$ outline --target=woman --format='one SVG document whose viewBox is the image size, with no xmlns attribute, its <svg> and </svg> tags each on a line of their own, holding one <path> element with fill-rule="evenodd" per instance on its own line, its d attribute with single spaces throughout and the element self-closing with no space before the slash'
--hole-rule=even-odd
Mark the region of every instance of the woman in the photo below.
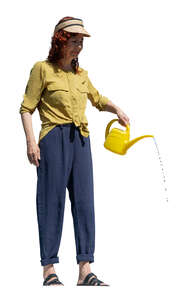
<svg viewBox="0 0 177 300">
<path fill-rule="evenodd" d="M 82 19 L 70 17 L 65 17 L 59 21 L 55 28 L 52 40 L 52 44 L 47 60 L 36 62 L 31 70 L 20 111 L 27 142 L 27 153 L 30 163 L 36 165 L 37 175 L 37 185 L 36 200 L 40 247 L 41 263 L 43 267 L 43 285 L 63 285 L 56 274 L 53 264 L 59 262 L 58 253 L 62 232 L 66 187 L 68 188 L 73 220 L 77 255 L 76 256 L 77 264 L 79 264 L 79 275 L 77 285 L 107 285 L 103 281 L 99 280 L 95 274 L 91 272 L 90 265 L 94 261 L 95 239 L 95 224 L 94 205 L 93 182 L 93 171 L 89 131 L 87 127 L 88 123 L 85 112 L 88 97 L 92 104 L 100 111 L 107 111 L 117 114 L 120 123 L 124 126 L 129 123 L 129 119 L 120 108 L 115 105 L 106 97 L 99 94 L 89 79 L 87 71 L 79 67 L 78 56 L 83 47 L 83 36 L 89 37 L 90 36 L 84 28 Z M 32 127 L 32 121 L 31 116 L 36 108 L 38 108 L 42 124 L 38 144 L 36 143 Z"/>
</svg>

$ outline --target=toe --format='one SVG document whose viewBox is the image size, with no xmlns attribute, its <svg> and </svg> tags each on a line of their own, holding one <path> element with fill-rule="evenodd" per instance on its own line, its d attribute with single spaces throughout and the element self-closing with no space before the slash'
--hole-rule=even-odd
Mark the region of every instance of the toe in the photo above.
<svg viewBox="0 0 177 300">
<path fill-rule="evenodd" d="M 109 286 L 109 285 L 103 282 L 102 284 L 101 282 L 101 285 L 108 286 Z"/>
</svg>

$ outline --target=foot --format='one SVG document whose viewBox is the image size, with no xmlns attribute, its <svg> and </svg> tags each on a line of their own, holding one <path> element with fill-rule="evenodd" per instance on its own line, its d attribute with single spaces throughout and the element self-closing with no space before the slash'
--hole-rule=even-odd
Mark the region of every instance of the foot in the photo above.
<svg viewBox="0 0 177 300">
<path fill-rule="evenodd" d="M 90 272 L 86 274 L 85 277 L 81 278 L 79 278 L 77 284 L 81 284 L 85 281 L 84 280 L 86 277 Z M 89 283 L 92 279 L 92 278 L 96 278 L 96 276 L 92 275 L 87 282 L 89 282 L 87 283 L 89 286 Z M 101 281 L 99 285 L 108 286 L 109 286 L 109 285 L 103 282 L 102 283 Z M 93 284 L 91 285 L 95 285 L 95 286 L 99 284 L 97 283 L 99 282 L 96 282 Z"/>
<path fill-rule="evenodd" d="M 89 285 L 89 283 L 92 279 L 93 278 L 97 278 L 98 280 L 98 281 L 93 284 L 92 282 L 92 285 L 99 285 L 109 286 L 109 284 L 106 284 L 106 283 L 102 281 L 103 282 L 99 282 L 101 283 L 99 284 L 98 283 L 100 280 L 94 275 L 92 275 L 87 282 L 87 285 Z M 85 281 L 84 280 L 89 273 L 87 274 L 86 274 L 84 278 L 79 278 L 77 284 L 81 284 Z"/>
<path fill-rule="evenodd" d="M 83 262 L 85 261 L 79 263 L 79 277 L 77 283 L 78 284 L 82 284 L 84 280 L 89 273 L 91 273 L 91 270 L 89 262 Z M 88 283 L 92 280 L 92 278 L 96 277 L 93 275 L 89 278 Z M 102 285 L 107 286 L 109 285 L 103 282 L 99 284 Z M 98 285 L 98 282 L 95 282 L 94 285 Z"/>
<path fill-rule="evenodd" d="M 54 267 L 52 264 L 50 264 L 45 266 L 44 267 L 43 271 L 43 275 L 44 281 L 47 277 L 47 276 L 53 273 L 56 274 Z M 48 282 L 48 283 L 53 280 L 57 278 L 55 277 L 50 278 L 47 282 Z M 57 283 L 59 284 L 57 284 L 53 283 L 51 284 L 56 286 L 60 285 L 64 285 L 62 284 Z"/>
</svg>

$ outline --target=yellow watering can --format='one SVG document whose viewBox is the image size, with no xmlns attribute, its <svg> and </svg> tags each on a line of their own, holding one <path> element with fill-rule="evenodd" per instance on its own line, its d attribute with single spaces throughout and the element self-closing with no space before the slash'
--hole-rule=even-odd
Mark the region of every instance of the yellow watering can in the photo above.
<svg viewBox="0 0 177 300">
<path fill-rule="evenodd" d="M 138 141 L 146 137 L 155 137 L 152 135 L 146 135 L 138 137 L 130 141 L 130 127 L 127 123 L 126 128 L 126 130 L 122 130 L 117 128 L 113 128 L 109 133 L 109 130 L 112 124 L 116 121 L 118 121 L 118 119 L 112 119 L 108 124 L 106 128 L 105 134 L 105 138 L 104 147 L 109 150 L 115 153 L 122 155 L 126 154 L 127 150 L 134 144 Z"/>
</svg>

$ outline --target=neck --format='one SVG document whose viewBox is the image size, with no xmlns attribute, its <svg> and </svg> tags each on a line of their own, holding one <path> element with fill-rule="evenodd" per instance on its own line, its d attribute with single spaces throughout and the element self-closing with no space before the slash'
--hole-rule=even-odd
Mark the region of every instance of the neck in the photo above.
<svg viewBox="0 0 177 300">
<path fill-rule="evenodd" d="M 65 59 L 61 59 L 57 62 L 59 66 L 59 67 L 65 70 L 73 70 L 72 65 L 71 67 L 71 63 L 72 59 L 67 60 Z"/>
</svg>

